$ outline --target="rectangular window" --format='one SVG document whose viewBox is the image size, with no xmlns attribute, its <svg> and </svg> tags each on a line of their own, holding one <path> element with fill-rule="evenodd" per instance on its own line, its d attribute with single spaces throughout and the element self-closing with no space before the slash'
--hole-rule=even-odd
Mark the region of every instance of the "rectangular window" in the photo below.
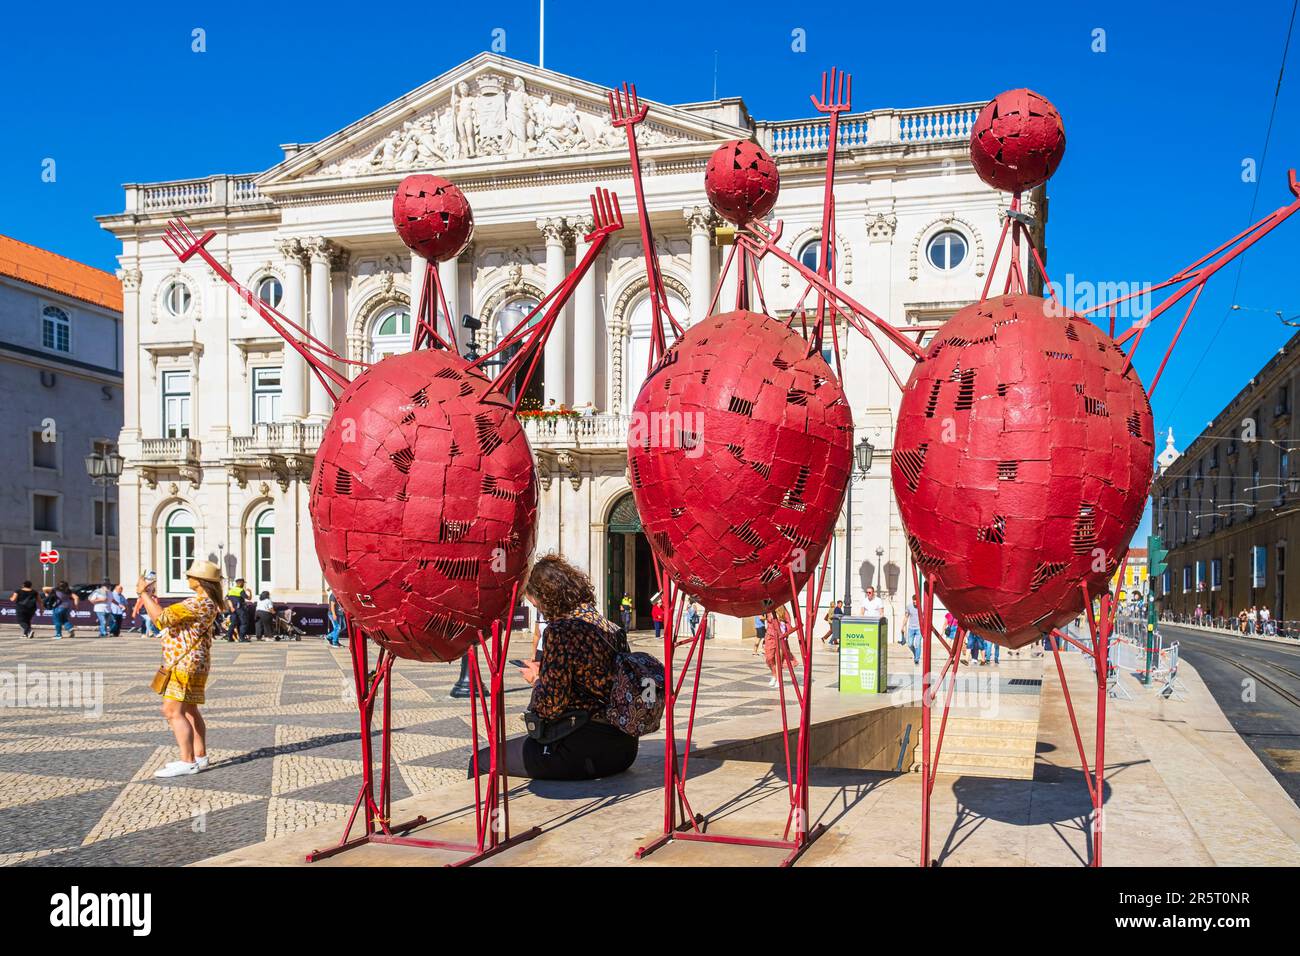
<svg viewBox="0 0 1300 956">
<path fill-rule="evenodd" d="M 162 379 L 163 391 L 163 429 L 164 437 L 173 438 L 190 437 L 190 412 L 191 396 L 190 375 L 189 371 L 170 371 L 163 373 Z"/>
<path fill-rule="evenodd" d="M 253 425 L 274 423 L 280 419 L 281 399 L 281 368 L 261 368 L 253 370 Z"/>
<path fill-rule="evenodd" d="M 1251 548 L 1252 554 L 1252 588 L 1261 588 L 1265 587 L 1267 568 L 1267 552 L 1264 546 L 1256 546 Z"/>
<path fill-rule="evenodd" d="M 1202 560 L 1195 561 L 1195 588 L 1198 593 L 1204 591 L 1206 586 L 1206 579 L 1205 575 L 1206 569 L 1206 562 Z"/>
<path fill-rule="evenodd" d="M 1169 570 L 1165 570 L 1161 576 L 1161 596 L 1168 596 L 1171 592 L 1171 573 Z"/>
<path fill-rule="evenodd" d="M 192 529 L 184 528 L 167 530 L 167 589 L 168 593 L 183 593 L 187 588 L 186 570 L 192 565 L 195 557 L 195 536 Z"/>
<path fill-rule="evenodd" d="M 66 353 L 70 352 L 70 317 L 67 312 L 56 306 L 43 306 L 42 313 L 42 344 L 45 349 Z"/>
<path fill-rule="evenodd" d="M 40 468 L 54 470 L 58 469 L 57 440 L 46 441 L 47 433 L 43 430 L 33 430 L 31 434 L 32 446 L 32 463 L 34 468 Z M 49 435 L 55 439 L 57 433 Z"/>
<path fill-rule="evenodd" d="M 1184 565 L 1183 572 L 1182 593 L 1186 594 L 1192 590 L 1192 576 L 1193 570 L 1191 565 Z"/>
<path fill-rule="evenodd" d="M 1221 590 L 1222 586 L 1222 560 L 1217 558 L 1211 560 L 1210 564 L 1211 584 L 1211 590 Z"/>
<path fill-rule="evenodd" d="M 98 537 L 104 535 L 104 503 L 102 499 L 94 501 L 94 535 Z M 108 535 L 112 537 L 117 535 L 117 502 L 108 502 Z"/>
<path fill-rule="evenodd" d="M 59 522 L 59 499 L 57 495 L 50 495 L 37 493 L 32 496 L 33 522 L 33 530 L 40 532 L 49 532 L 56 533 L 60 531 Z"/>
</svg>

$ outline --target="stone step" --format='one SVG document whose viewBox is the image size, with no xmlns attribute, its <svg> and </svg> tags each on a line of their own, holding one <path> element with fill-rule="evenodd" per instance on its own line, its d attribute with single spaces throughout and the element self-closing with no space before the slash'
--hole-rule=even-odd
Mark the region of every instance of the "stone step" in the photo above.
<svg viewBox="0 0 1300 956">
<path fill-rule="evenodd" d="M 1024 738 L 1036 741 L 1038 733 L 1038 719 L 1028 719 L 990 718 L 958 716 L 950 715 L 945 726 L 945 738 L 952 734 L 984 736 L 1006 738 Z M 931 721 L 931 739 L 937 737 L 941 719 L 936 714 Z"/>
<path fill-rule="evenodd" d="M 1032 761 L 1027 764 L 1014 767 L 1001 767 L 961 763 L 953 763 L 946 759 L 941 759 L 938 770 L 942 774 L 957 776 L 1020 780 L 1032 780 L 1034 773 Z M 919 762 L 912 767 L 912 772 L 919 772 Z"/>
<path fill-rule="evenodd" d="M 993 776 L 1003 775 L 993 771 L 1020 771 L 1032 776 L 1034 761 L 1034 753 L 1001 753 L 962 751 L 950 751 L 946 741 L 938 764 L 940 772 L 957 772 L 950 767 L 977 767 L 989 771 L 984 775 Z M 914 752 L 913 771 L 919 771 L 921 760 L 921 754 L 919 746 Z"/>
<path fill-rule="evenodd" d="M 1035 737 L 1021 736 L 1004 736 L 984 733 L 970 734 L 954 734 L 951 727 L 944 734 L 942 744 L 942 753 L 1022 753 L 1035 754 L 1037 741 Z M 938 742 L 937 730 L 930 735 L 932 745 Z"/>
</svg>

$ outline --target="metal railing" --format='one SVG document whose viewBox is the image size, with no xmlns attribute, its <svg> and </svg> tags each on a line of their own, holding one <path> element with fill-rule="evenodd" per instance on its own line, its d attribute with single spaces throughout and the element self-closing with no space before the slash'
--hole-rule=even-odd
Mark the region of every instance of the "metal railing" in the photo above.
<svg viewBox="0 0 1300 956">
<path fill-rule="evenodd" d="M 204 178 L 143 185 L 127 185 L 126 190 L 126 212 L 139 214 L 231 205 L 242 205 L 267 202 L 256 186 L 256 174 L 239 175 L 216 175 Z"/>
<path fill-rule="evenodd" d="M 1297 640 L 1300 640 L 1300 621 L 1284 620 L 1252 621 L 1248 618 L 1244 623 L 1237 617 L 1219 617 L 1208 615 L 1183 614 L 1167 611 L 1161 614 L 1160 621 L 1187 627 L 1233 632 L 1245 636 L 1274 636 Z"/>
</svg>

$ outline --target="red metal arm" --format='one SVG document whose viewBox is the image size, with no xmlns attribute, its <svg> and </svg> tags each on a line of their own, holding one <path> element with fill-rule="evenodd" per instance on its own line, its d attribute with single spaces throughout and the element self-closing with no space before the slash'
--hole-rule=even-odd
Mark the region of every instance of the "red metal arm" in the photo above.
<svg viewBox="0 0 1300 956">
<path fill-rule="evenodd" d="M 368 363 L 343 358 L 327 345 L 314 337 L 302 326 L 292 321 L 263 301 L 236 280 L 224 266 L 215 259 L 206 247 L 216 233 L 210 230 L 198 237 L 180 220 L 169 221 L 162 237 L 164 242 L 183 264 L 197 253 L 220 278 L 233 288 L 242 300 L 258 312 L 274 331 L 302 356 L 326 392 L 337 402 L 340 392 L 350 384 L 349 379 L 328 363 L 332 362 L 368 368 Z"/>
<path fill-rule="evenodd" d="M 588 247 L 584 257 L 556 288 L 550 291 L 526 317 L 490 351 L 470 365 L 486 369 L 485 363 L 514 346 L 520 346 L 493 382 L 487 393 L 506 394 L 510 385 L 518 379 L 517 397 L 513 407 L 517 411 L 549 335 L 559 314 L 603 248 L 610 235 L 624 227 L 617 196 L 604 189 L 599 189 L 590 197 L 594 226 L 593 230 L 584 237 Z"/>
<path fill-rule="evenodd" d="M 630 172 L 635 194 L 653 318 L 651 345 L 649 352 L 647 373 L 653 369 L 667 349 L 665 322 L 671 327 L 676 337 L 680 337 L 684 331 L 669 309 L 645 199 L 635 131 L 635 127 L 646 118 L 648 107 L 640 103 L 634 84 L 630 85 L 625 83 L 621 89 L 608 92 L 612 126 L 625 128 L 628 141 Z"/>
<path fill-rule="evenodd" d="M 833 222 L 835 161 L 838 135 L 839 115 L 851 109 L 851 76 L 832 67 L 829 77 L 829 100 L 827 74 L 823 72 L 821 100 L 810 96 L 814 109 L 830 115 L 824 191 L 822 225 L 818 266 L 818 274 L 829 283 L 833 277 L 832 258 L 834 226 Z M 827 296 L 819 291 L 815 324 L 812 339 L 812 349 L 821 352 L 826 312 Z"/>
</svg>

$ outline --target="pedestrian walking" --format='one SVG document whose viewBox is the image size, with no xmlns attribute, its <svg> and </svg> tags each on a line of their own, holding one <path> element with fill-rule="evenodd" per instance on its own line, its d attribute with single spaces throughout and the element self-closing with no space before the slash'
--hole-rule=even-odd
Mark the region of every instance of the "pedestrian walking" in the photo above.
<svg viewBox="0 0 1300 956">
<path fill-rule="evenodd" d="M 629 595 L 625 593 L 622 598 L 620 604 L 620 612 L 622 625 L 625 632 L 630 632 L 631 628 L 633 603 Z"/>
<path fill-rule="evenodd" d="M 76 608 L 78 601 L 76 594 L 72 591 L 67 581 L 60 581 L 52 592 L 52 603 L 47 599 L 47 606 L 51 611 L 55 631 L 54 640 L 62 639 L 63 630 L 67 628 L 68 638 L 75 638 L 75 626 L 73 622 L 73 613 Z"/>
<path fill-rule="evenodd" d="M 697 632 L 700 619 L 700 607 L 694 598 L 688 596 L 687 603 L 687 621 L 690 632 L 692 636 Z"/>
<path fill-rule="evenodd" d="M 230 642 L 247 642 L 250 638 L 245 626 L 244 606 L 252 596 L 246 588 L 244 578 L 237 578 L 231 588 L 226 592 L 225 603 L 228 614 L 228 628 L 226 636 L 226 640 Z"/>
<path fill-rule="evenodd" d="M 327 637 L 328 643 L 336 648 L 341 646 L 341 636 L 346 626 L 345 613 L 338 601 L 335 594 L 331 589 L 328 594 L 327 611 L 331 629 Z"/>
<path fill-rule="evenodd" d="M 914 663 L 919 665 L 921 657 L 921 635 L 919 621 L 919 598 L 914 594 L 907 610 L 906 629 L 906 640 L 914 655 Z"/>
<path fill-rule="evenodd" d="M 19 589 L 12 593 L 10 599 L 15 605 L 16 616 L 24 638 L 31 638 L 35 635 L 31 623 L 38 611 L 40 600 L 39 594 L 30 580 L 24 580 Z"/>
<path fill-rule="evenodd" d="M 757 655 L 765 643 L 766 632 L 767 628 L 767 619 L 765 615 L 759 615 L 755 617 L 755 641 L 751 655 Z"/>
<path fill-rule="evenodd" d="M 660 640 L 662 635 L 664 616 L 662 604 L 660 601 L 655 601 L 651 607 L 651 616 L 655 634 L 655 639 Z"/>
<path fill-rule="evenodd" d="M 787 637 L 792 629 L 786 607 L 782 604 L 767 614 L 764 642 L 764 660 L 772 675 L 769 684 L 770 689 L 778 687 L 781 675 L 781 663 L 783 659 L 790 659 L 792 655 Z"/>
<path fill-rule="evenodd" d="M 256 623 L 255 628 L 256 638 L 260 643 L 267 635 L 278 641 L 274 619 L 275 607 L 271 599 L 269 592 L 264 590 L 260 594 L 256 606 Z"/>
<path fill-rule="evenodd" d="M 834 637 L 838 634 L 838 627 L 840 620 L 844 614 L 844 602 L 841 600 L 837 600 L 833 607 L 829 609 L 824 617 L 824 621 L 829 625 L 827 632 L 821 639 L 822 643 L 826 643 L 830 639 Z"/>
<path fill-rule="evenodd" d="M 126 601 L 123 586 L 119 583 L 114 588 L 110 595 L 111 631 L 111 635 L 115 637 L 121 634 L 123 621 L 126 614 Z"/>
<path fill-rule="evenodd" d="M 113 585 L 110 579 L 104 578 L 99 586 L 91 593 L 89 600 L 97 621 L 99 638 L 109 636 L 111 632 L 111 597 Z"/>
<path fill-rule="evenodd" d="M 163 778 L 195 774 L 207 768 L 206 725 L 199 708 L 205 701 L 205 689 L 210 670 L 211 646 L 221 605 L 221 574 L 213 562 L 195 561 L 186 572 L 187 583 L 194 595 L 163 610 L 153 591 L 154 583 L 142 578 L 137 583 L 139 598 L 162 631 L 163 662 L 153 681 L 153 689 L 163 697 L 162 712 L 172 731 L 179 750 L 179 760 L 169 762 L 153 774 Z"/>
</svg>

